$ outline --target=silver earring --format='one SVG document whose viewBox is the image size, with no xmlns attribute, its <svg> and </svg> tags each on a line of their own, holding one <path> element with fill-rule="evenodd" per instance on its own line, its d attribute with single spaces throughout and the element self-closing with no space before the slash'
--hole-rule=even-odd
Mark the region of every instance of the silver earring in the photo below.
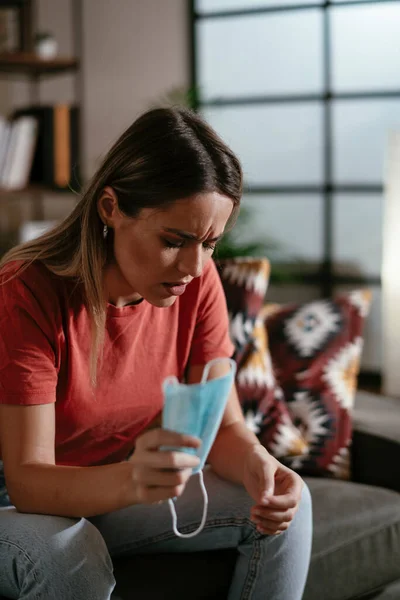
<svg viewBox="0 0 400 600">
<path fill-rule="evenodd" d="M 103 229 L 103 238 L 106 239 L 108 234 L 108 227 L 105 223 Z"/>
</svg>

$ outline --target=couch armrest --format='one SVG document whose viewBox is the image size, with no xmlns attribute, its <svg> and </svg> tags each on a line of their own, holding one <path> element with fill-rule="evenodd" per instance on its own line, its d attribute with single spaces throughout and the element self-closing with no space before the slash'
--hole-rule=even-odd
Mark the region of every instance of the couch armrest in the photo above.
<svg viewBox="0 0 400 600">
<path fill-rule="evenodd" d="M 356 398 L 353 420 L 352 471 L 352 479 L 357 482 L 389 488 L 400 492 L 400 400 L 365 392 L 359 391 Z"/>
</svg>

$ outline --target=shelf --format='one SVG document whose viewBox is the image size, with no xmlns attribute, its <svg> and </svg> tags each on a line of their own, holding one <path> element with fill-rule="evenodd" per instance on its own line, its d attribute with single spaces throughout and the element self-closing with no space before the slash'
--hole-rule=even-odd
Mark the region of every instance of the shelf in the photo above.
<svg viewBox="0 0 400 600">
<path fill-rule="evenodd" d="M 0 198 L 5 197 L 17 197 L 23 195 L 39 196 L 37 195 L 51 194 L 68 195 L 75 194 L 69 188 L 61 189 L 32 184 L 22 189 L 14 190 L 4 189 L 6 188 L 0 188 Z"/>
<path fill-rule="evenodd" d="M 4 73 L 37 76 L 41 75 L 62 73 L 77 69 L 79 65 L 78 59 L 74 58 L 66 58 L 58 57 L 48 60 L 43 59 L 34 54 L 26 53 L 0 53 L 0 74 Z"/>
</svg>

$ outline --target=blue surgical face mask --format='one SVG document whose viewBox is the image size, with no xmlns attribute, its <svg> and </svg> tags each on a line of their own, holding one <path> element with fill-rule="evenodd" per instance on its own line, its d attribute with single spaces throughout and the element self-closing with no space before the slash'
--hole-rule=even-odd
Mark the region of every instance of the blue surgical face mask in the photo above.
<svg viewBox="0 0 400 600">
<path fill-rule="evenodd" d="M 174 500 L 170 499 L 169 504 L 172 516 L 173 530 L 178 537 L 186 538 L 195 537 L 204 527 L 207 515 L 208 499 L 204 484 L 202 470 L 215 439 L 221 422 L 227 401 L 233 385 L 236 368 L 235 362 L 230 359 L 223 358 L 212 360 L 205 366 L 201 382 L 197 384 L 182 384 L 174 377 L 169 377 L 163 382 L 164 400 L 164 406 L 162 418 L 162 427 L 172 431 L 201 438 L 202 444 L 199 449 L 187 448 L 177 448 L 173 450 L 179 450 L 198 455 L 201 463 L 193 470 L 193 474 L 199 473 L 201 487 L 204 499 L 204 508 L 201 523 L 197 530 L 188 534 L 181 534 L 177 529 L 177 518 L 174 504 Z M 207 380 L 211 368 L 218 362 L 227 362 L 230 366 L 230 370 L 226 375 L 213 379 Z"/>
</svg>

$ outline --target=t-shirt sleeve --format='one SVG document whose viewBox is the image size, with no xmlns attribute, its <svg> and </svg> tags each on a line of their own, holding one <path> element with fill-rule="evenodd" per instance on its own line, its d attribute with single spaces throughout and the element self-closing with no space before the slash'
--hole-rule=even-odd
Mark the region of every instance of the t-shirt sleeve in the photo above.
<svg viewBox="0 0 400 600">
<path fill-rule="evenodd" d="M 22 274 L 11 278 L 2 277 L 0 284 L 0 403 L 5 404 L 30 405 L 55 402 L 58 375 L 57 358 L 57 323 L 60 311 L 57 305 L 55 292 L 51 289 L 50 280 L 34 267 L 29 267 Z"/>
<path fill-rule="evenodd" d="M 210 260 L 205 269 L 201 278 L 200 297 L 196 321 L 189 360 L 190 365 L 203 365 L 215 358 L 224 357 L 231 357 L 234 352 L 234 347 L 229 336 L 229 321 L 226 300 L 221 281 L 216 268 L 214 261 Z"/>
</svg>

